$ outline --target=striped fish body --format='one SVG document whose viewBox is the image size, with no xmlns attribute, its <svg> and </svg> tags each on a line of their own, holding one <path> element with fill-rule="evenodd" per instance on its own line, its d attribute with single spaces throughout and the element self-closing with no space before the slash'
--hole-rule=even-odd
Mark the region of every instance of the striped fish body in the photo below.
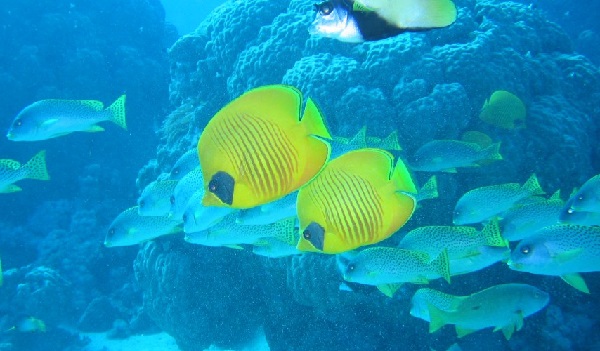
<svg viewBox="0 0 600 351">
<path fill-rule="evenodd" d="M 299 116 L 302 94 L 295 88 L 281 85 L 274 85 L 257 88 L 244 94 L 220 110 L 211 120 L 203 131 L 198 144 L 198 153 L 204 176 L 205 196 L 202 203 L 207 206 L 223 206 L 243 209 L 265 204 L 283 197 L 301 187 L 319 172 L 329 157 L 329 144 L 323 140 L 315 137 L 330 138 L 319 111 L 311 98 L 307 102 L 301 122 Z"/>
<path fill-rule="evenodd" d="M 398 230 L 411 216 L 414 210 L 416 188 L 404 164 L 400 160 L 394 170 L 392 156 L 388 152 L 378 149 L 363 149 L 350 152 L 328 163 L 323 170 L 313 181 L 299 191 L 297 206 L 298 216 L 300 223 L 301 237 L 297 247 L 300 251 L 313 251 L 333 254 L 348 251 L 364 245 L 373 244 L 385 239 Z"/>
</svg>

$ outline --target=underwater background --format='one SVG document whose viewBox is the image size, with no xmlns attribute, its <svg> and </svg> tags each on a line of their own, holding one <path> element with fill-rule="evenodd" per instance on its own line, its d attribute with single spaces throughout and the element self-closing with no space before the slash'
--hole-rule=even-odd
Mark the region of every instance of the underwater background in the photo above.
<svg viewBox="0 0 600 351">
<path fill-rule="evenodd" d="M 130 247 L 104 247 L 108 227 L 118 214 L 135 204 L 143 188 L 169 170 L 184 152 L 196 146 L 202 128 L 221 107 L 250 89 L 267 84 L 290 84 L 317 101 L 333 135 L 351 137 L 366 125 L 369 135 L 382 138 L 396 131 L 403 149 L 398 155 L 404 159 L 432 139 L 459 139 L 463 131 L 476 129 L 501 142 L 503 160 L 471 171 L 438 174 L 439 198 L 422 203 L 402 232 L 426 225 L 451 225 L 455 201 L 468 190 L 490 184 L 523 183 L 534 172 L 548 195 L 560 189 L 565 196 L 600 171 L 600 25 L 597 19 L 600 2 L 457 0 L 458 20 L 448 28 L 420 33 L 407 33 L 385 40 L 355 44 L 310 36 L 307 29 L 314 17 L 313 2 L 304 0 L 227 0 L 209 13 L 182 10 L 171 3 L 165 8 L 199 17 L 196 30 L 188 33 L 165 20 L 165 10 L 158 0 L 49 1 L 5 0 L 0 3 L 0 121 L 5 131 L 24 106 L 41 99 L 95 99 L 107 104 L 127 93 L 127 132 L 109 124 L 102 133 L 78 133 L 38 142 L 15 142 L 0 137 L 0 158 L 25 161 L 45 149 L 50 181 L 22 180 L 20 192 L 0 194 L 0 254 L 4 279 L 0 292 L 0 350 L 89 350 L 89 333 L 104 333 L 113 340 L 165 332 L 172 336 L 180 350 L 245 349 L 261 333 L 272 350 L 445 350 L 457 341 L 463 350 L 600 350 L 600 282 L 598 273 L 584 273 L 591 294 L 583 294 L 556 277 L 514 272 L 501 262 L 480 271 L 452 278 L 452 284 L 435 280 L 428 286 L 456 295 L 467 295 L 499 283 L 528 283 L 551 294 L 548 307 L 525 320 L 524 327 L 509 339 L 488 329 L 458 339 L 450 327 L 430 335 L 427 323 L 410 315 L 410 298 L 420 286 L 407 284 L 391 299 L 370 286 L 353 287 L 353 292 L 339 289 L 343 281 L 334 256 L 313 253 L 280 258 L 263 258 L 247 250 L 191 245 L 175 234 Z M 510 90 L 527 105 L 526 128 L 503 130 L 482 122 L 477 116 L 485 100 L 496 90 Z M 10 329 L 24 315 L 44 321 L 45 332 L 21 332 Z M 423 184 L 431 174 L 415 173 L 417 184 Z M 386 244 L 397 244 L 400 236 L 392 236 Z"/>
</svg>

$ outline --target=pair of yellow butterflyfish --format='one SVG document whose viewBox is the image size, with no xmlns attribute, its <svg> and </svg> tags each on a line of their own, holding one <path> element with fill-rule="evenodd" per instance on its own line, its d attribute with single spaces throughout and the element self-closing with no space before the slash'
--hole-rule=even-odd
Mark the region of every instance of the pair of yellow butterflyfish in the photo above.
<svg viewBox="0 0 600 351">
<path fill-rule="evenodd" d="M 302 94 L 297 88 L 284 85 L 270 85 L 251 90 L 226 105 L 211 119 L 200 136 L 197 148 L 204 179 L 205 194 L 202 201 L 205 206 L 221 206 L 243 209 L 265 204 L 298 190 L 297 209 L 301 234 L 297 249 L 327 253 L 339 253 L 378 242 L 392 235 L 410 218 L 415 208 L 415 185 L 404 163 L 399 159 L 394 167 L 394 157 L 387 151 L 371 148 L 354 150 L 328 162 L 331 147 L 327 141 L 331 137 L 318 108 L 311 98 L 307 99 L 301 120 Z"/>
</svg>

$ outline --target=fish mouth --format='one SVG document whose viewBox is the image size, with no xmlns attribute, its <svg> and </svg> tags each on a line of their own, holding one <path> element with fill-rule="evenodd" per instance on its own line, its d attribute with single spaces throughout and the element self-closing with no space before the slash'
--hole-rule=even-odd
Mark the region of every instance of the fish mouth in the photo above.
<svg viewBox="0 0 600 351">
<path fill-rule="evenodd" d="M 514 261 L 509 259 L 507 262 L 507 266 L 508 265 L 510 269 L 520 271 L 518 270 L 522 270 L 523 266 L 523 264 L 514 262 Z"/>
</svg>

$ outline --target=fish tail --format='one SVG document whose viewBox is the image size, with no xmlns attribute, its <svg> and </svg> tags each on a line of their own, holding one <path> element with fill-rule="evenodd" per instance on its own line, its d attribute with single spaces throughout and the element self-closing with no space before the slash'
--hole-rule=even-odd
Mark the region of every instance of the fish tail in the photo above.
<svg viewBox="0 0 600 351">
<path fill-rule="evenodd" d="M 320 111 L 312 99 L 308 97 L 306 104 L 303 116 L 301 122 L 305 127 L 308 133 L 308 134 L 318 136 L 326 139 L 330 139 L 332 138 L 326 126 L 322 115 Z"/>
<path fill-rule="evenodd" d="M 431 262 L 431 265 L 436 273 L 438 273 L 442 277 L 450 284 L 451 283 L 449 262 L 448 250 L 444 249 L 439 255 L 436 259 Z"/>
<path fill-rule="evenodd" d="M 491 145 L 483 150 L 484 154 L 484 158 L 488 160 L 502 160 L 503 158 L 500 152 L 500 147 L 501 143 L 499 142 Z"/>
<path fill-rule="evenodd" d="M 508 247 L 508 241 L 502 237 L 499 226 L 497 218 L 494 218 L 488 222 L 482 230 L 481 233 L 484 239 L 485 245 L 489 246 L 502 247 Z"/>
<path fill-rule="evenodd" d="M 34 321 L 33 321 L 37 329 L 38 330 L 42 332 L 46 332 L 46 325 L 43 321 L 38 319 L 34 319 Z"/>
<path fill-rule="evenodd" d="M 541 195 L 546 194 L 540 185 L 538 180 L 535 174 L 532 174 L 530 177 L 523 186 L 522 189 L 529 193 L 531 195 Z"/>
<path fill-rule="evenodd" d="M 123 94 L 106 109 L 110 112 L 111 116 L 110 120 L 122 128 L 127 130 L 126 119 L 126 113 L 125 108 L 126 96 L 127 95 Z"/>
<path fill-rule="evenodd" d="M 418 192 L 417 195 L 417 201 L 421 201 L 431 199 L 437 198 L 439 196 L 437 184 L 437 178 L 435 175 L 429 178 L 429 179 Z"/>
<path fill-rule="evenodd" d="M 391 179 L 396 186 L 397 191 L 406 193 L 417 194 L 418 192 L 410 173 L 407 168 L 404 162 L 399 158 L 392 174 Z"/>
<path fill-rule="evenodd" d="M 427 302 L 427 306 L 429 315 L 430 324 L 429 325 L 429 333 L 434 333 L 446 324 L 444 311 L 433 305 Z"/>
<path fill-rule="evenodd" d="M 26 178 L 40 180 L 49 180 L 49 176 L 47 170 L 45 156 L 47 151 L 42 150 L 30 159 L 23 167 L 27 172 Z"/>
</svg>

